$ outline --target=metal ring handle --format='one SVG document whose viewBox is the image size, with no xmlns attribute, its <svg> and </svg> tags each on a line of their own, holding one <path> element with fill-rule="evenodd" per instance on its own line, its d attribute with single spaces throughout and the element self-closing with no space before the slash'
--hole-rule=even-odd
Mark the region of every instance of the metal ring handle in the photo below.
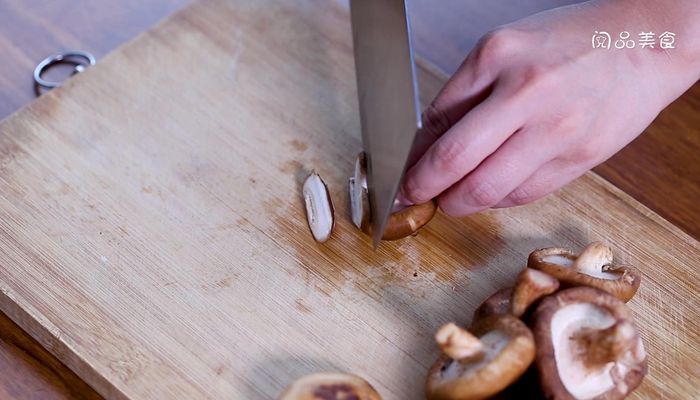
<svg viewBox="0 0 700 400">
<path fill-rule="evenodd" d="M 48 89 L 52 89 L 58 87 L 63 82 L 54 82 L 43 79 L 42 74 L 52 66 L 59 63 L 66 62 L 72 62 L 76 64 L 74 73 L 82 72 L 86 67 L 94 65 L 96 61 L 95 57 L 90 53 L 82 51 L 73 51 L 69 52 L 64 52 L 49 56 L 40 62 L 36 67 L 33 74 L 34 80 L 38 86 Z"/>
</svg>

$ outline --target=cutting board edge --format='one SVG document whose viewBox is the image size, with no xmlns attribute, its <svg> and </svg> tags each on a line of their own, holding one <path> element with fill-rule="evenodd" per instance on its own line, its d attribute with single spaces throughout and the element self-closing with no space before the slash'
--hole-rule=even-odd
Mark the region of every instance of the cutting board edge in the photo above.
<svg viewBox="0 0 700 400">
<path fill-rule="evenodd" d="M 585 174 L 597 182 L 604 188 L 619 198 L 625 203 L 632 207 L 637 211 L 680 239 L 698 249 L 700 249 L 700 242 L 690 235 L 636 199 L 619 188 L 597 173 L 591 170 Z"/>
<path fill-rule="evenodd" d="M 4 313 L 17 325 L 34 339 L 47 351 L 77 375 L 102 396 L 109 399 L 128 400 L 128 396 L 94 368 L 90 364 L 85 357 L 81 357 L 78 351 L 66 341 L 66 337 L 61 334 L 61 330 L 49 319 L 16 292 L 6 285 L 1 285 L 0 290 L 0 310 Z"/>
</svg>

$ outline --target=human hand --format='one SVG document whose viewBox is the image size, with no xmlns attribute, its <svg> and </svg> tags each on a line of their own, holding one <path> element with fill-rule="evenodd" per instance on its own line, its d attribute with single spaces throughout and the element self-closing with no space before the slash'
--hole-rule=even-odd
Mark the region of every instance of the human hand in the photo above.
<svg viewBox="0 0 700 400">
<path fill-rule="evenodd" d="M 640 32 L 654 30 L 659 33 L 670 28 L 685 33 L 687 42 L 692 41 L 700 18 L 700 5 L 693 1 L 638 2 L 633 6 L 624 1 L 599 1 L 545 12 L 497 29 L 482 39 L 424 114 L 424 128 L 419 132 L 409 162 L 412 167 L 407 171 L 397 197 L 403 204 L 421 203 L 436 197 L 440 208 L 449 215 L 462 216 L 492 207 L 507 207 L 529 203 L 556 190 L 610 157 L 640 134 L 664 108 L 697 80 L 699 75 L 697 50 L 689 47 L 663 50 L 658 47 L 615 50 L 593 49 L 590 38 L 596 30 Z M 672 5 L 684 7 L 671 18 Z M 655 20 L 651 15 L 664 15 L 666 19 Z"/>
</svg>

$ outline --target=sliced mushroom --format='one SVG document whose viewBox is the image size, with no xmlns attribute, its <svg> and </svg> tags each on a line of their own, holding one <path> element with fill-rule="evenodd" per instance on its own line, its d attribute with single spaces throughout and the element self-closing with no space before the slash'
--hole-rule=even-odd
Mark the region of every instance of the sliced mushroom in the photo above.
<svg viewBox="0 0 700 400">
<path fill-rule="evenodd" d="M 327 187 L 319 175 L 314 170 L 306 179 L 303 185 L 302 192 L 305 202 L 308 224 L 312 234 L 316 241 L 320 242 L 324 242 L 328 240 L 334 226 L 334 211 L 331 199 Z"/>
<path fill-rule="evenodd" d="M 413 235 L 433 218 L 437 209 L 436 202 L 432 201 L 400 209 L 392 213 L 386 225 L 382 240 L 398 240 Z M 372 229 L 367 180 L 367 162 L 365 153 L 360 153 L 356 159 L 354 175 L 349 182 L 351 212 L 353 223 L 366 234 L 371 235 Z"/>
<path fill-rule="evenodd" d="M 642 341 L 632 322 L 632 313 L 622 301 L 604 291 L 590 287 L 577 287 L 561 291 L 544 299 L 534 313 L 534 334 L 537 346 L 537 364 L 541 386 L 547 399 L 622 399 L 640 384 L 647 371 L 647 358 Z"/>
<path fill-rule="evenodd" d="M 499 392 L 509 385 L 525 372 L 535 357 L 535 346 L 532 333 L 522 321 L 510 315 L 496 315 L 479 320 L 472 328 L 473 336 L 464 330 L 450 326 L 442 328 L 435 337 L 442 349 L 446 349 L 457 358 L 444 354 L 438 359 L 429 372 L 426 388 L 427 399 L 448 399 L 471 400 L 487 398 Z"/>
<path fill-rule="evenodd" d="M 475 311 L 473 315 L 472 324 L 476 324 L 480 320 L 495 315 L 502 315 L 510 313 L 511 309 L 511 299 L 513 291 L 513 287 L 507 287 L 496 292 L 484 301 Z"/>
<path fill-rule="evenodd" d="M 280 395 L 279 400 L 381 400 L 381 398 L 374 388 L 366 381 L 359 377 L 350 374 L 340 373 L 318 373 L 302 377 L 293 383 Z"/>
<path fill-rule="evenodd" d="M 362 187 L 355 182 L 357 182 L 353 176 L 349 180 L 349 190 L 350 198 L 351 216 L 353 224 L 358 228 L 364 231 L 370 229 L 370 213 L 364 210 L 370 210 L 368 195 L 367 194 L 367 189 Z"/>
<path fill-rule="evenodd" d="M 543 272 L 529 268 L 525 268 L 518 276 L 517 280 L 512 292 L 512 296 L 510 301 L 511 307 L 511 313 L 518 318 L 522 317 L 531 305 L 541 298 L 555 292 L 559 287 L 559 281 L 552 276 Z"/>
<path fill-rule="evenodd" d="M 612 250 L 604 244 L 599 242 L 594 242 L 584 249 L 580 255 L 576 256 L 571 250 L 562 248 L 549 248 L 537 250 L 530 254 L 528 261 L 528 267 L 545 272 L 555 277 L 565 286 L 589 286 L 598 288 L 612 294 L 625 302 L 629 301 L 637 291 L 641 282 L 641 274 L 633 267 L 618 265 L 613 264 Z"/>
<path fill-rule="evenodd" d="M 367 231 L 371 229 L 370 222 L 370 205 L 369 201 L 367 177 L 366 166 L 366 157 L 364 151 L 358 155 L 355 163 L 354 176 L 350 178 L 350 201 L 352 220 L 355 226 L 363 231 Z"/>
<path fill-rule="evenodd" d="M 434 217 L 437 209 L 436 203 L 432 200 L 405 208 L 391 214 L 385 228 L 382 240 L 392 241 L 401 239 L 415 234 Z M 371 235 L 371 230 L 366 233 Z"/>
</svg>

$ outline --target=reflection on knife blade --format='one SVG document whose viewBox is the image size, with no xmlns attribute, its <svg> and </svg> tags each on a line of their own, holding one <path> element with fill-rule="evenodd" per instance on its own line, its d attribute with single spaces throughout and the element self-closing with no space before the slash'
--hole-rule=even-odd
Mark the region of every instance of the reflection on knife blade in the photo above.
<svg viewBox="0 0 700 400">
<path fill-rule="evenodd" d="M 360 113 L 361 118 L 363 146 L 368 158 L 368 184 L 370 205 L 374 229 L 373 238 L 375 248 L 382 237 L 406 163 L 417 130 L 420 126 L 418 95 L 406 5 L 404 0 L 351 0 L 350 4 Z"/>
</svg>

